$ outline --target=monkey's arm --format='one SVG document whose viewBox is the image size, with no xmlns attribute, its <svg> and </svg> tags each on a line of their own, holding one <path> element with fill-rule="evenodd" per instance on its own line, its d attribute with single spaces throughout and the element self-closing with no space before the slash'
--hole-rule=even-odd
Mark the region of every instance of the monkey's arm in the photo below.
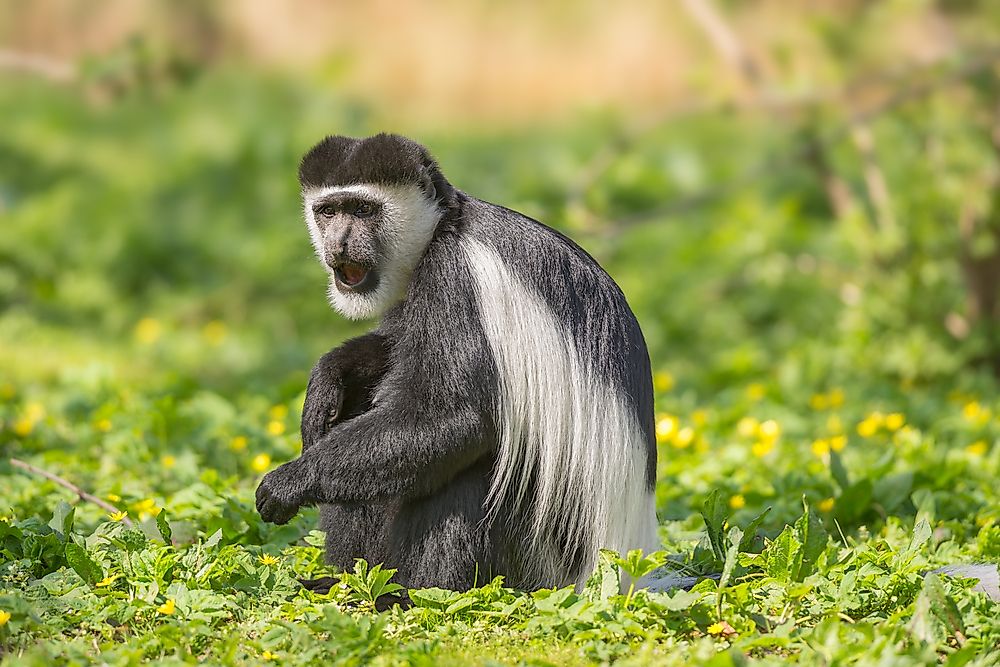
<svg viewBox="0 0 1000 667">
<path fill-rule="evenodd" d="M 373 391 L 386 372 L 389 359 L 389 347 L 385 337 L 373 332 L 347 341 L 322 356 L 313 369 L 309 381 L 302 413 L 301 430 L 303 450 L 308 449 L 320 440 L 338 423 L 357 416 L 370 408 Z"/>
<path fill-rule="evenodd" d="M 495 366 L 486 343 L 467 331 L 453 332 L 441 326 L 430 341 L 425 336 L 394 337 L 393 360 L 379 390 L 379 398 L 366 412 L 334 426 L 324 437 L 295 460 L 284 464 L 264 477 L 257 491 L 257 507 L 263 519 L 284 524 L 304 505 L 378 501 L 383 499 L 425 497 L 436 491 L 495 447 L 492 414 L 496 388 Z"/>
<path fill-rule="evenodd" d="M 438 400 L 426 402 L 416 398 L 412 401 L 387 400 L 355 418 L 336 425 L 323 439 L 297 459 L 281 466 L 264 477 L 257 491 L 257 507 L 263 519 L 284 524 L 304 505 L 374 501 L 399 497 L 423 497 L 433 493 L 488 452 L 491 446 L 480 407 L 467 398 L 437 396 Z"/>
</svg>

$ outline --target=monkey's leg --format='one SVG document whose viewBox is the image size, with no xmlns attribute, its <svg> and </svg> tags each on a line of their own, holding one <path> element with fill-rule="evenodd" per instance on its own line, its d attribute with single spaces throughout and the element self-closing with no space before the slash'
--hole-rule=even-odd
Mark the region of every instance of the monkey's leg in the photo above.
<svg viewBox="0 0 1000 667">
<path fill-rule="evenodd" d="M 485 521 L 484 503 L 489 486 L 490 461 L 483 461 L 461 473 L 438 493 L 430 497 L 407 502 L 401 506 L 389 529 L 389 555 L 386 565 L 397 569 L 396 581 L 407 588 L 438 587 L 461 591 L 487 583 L 496 575 L 489 527 Z"/>
</svg>

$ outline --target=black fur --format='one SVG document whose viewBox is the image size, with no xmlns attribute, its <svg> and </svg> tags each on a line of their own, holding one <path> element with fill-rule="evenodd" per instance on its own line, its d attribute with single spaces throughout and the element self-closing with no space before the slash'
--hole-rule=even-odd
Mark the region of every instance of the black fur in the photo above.
<svg viewBox="0 0 1000 667">
<path fill-rule="evenodd" d="M 389 348 L 383 336 L 371 333 L 348 341 L 324 355 L 318 362 L 311 373 L 302 414 L 301 433 L 304 451 L 310 448 L 337 424 L 356 417 L 370 409 L 375 388 L 386 372 L 389 360 Z M 387 500 L 382 502 L 325 504 L 320 506 L 320 528 L 327 534 L 326 547 L 327 562 L 340 568 L 350 570 L 356 558 L 364 558 L 372 564 L 384 562 L 388 556 L 385 531 L 395 513 L 395 502 Z"/>
<path fill-rule="evenodd" d="M 384 360 L 364 361 L 363 337 L 331 352 L 318 364 L 310 383 L 303 422 L 303 456 L 266 475 L 257 491 L 257 506 L 264 520 L 284 523 L 304 505 L 321 504 L 330 558 L 340 566 L 357 556 L 398 569 L 397 579 L 406 587 L 437 586 L 462 590 L 501 573 L 512 587 L 563 584 L 543 580 L 523 544 L 529 509 L 501 508 L 502 521 L 485 522 L 484 502 L 496 460 L 498 435 L 493 413 L 499 389 L 498 371 L 479 317 L 475 286 L 460 240 L 466 234 L 493 248 L 530 290 L 534 289 L 565 325 L 585 363 L 627 397 L 647 437 L 647 484 L 652 487 L 656 459 L 649 360 L 639 327 L 615 283 L 582 249 L 551 229 L 513 211 L 468 197 L 448 184 L 425 149 L 402 136 L 380 135 L 367 140 L 328 137 L 305 156 L 299 172 L 303 187 L 365 183 L 415 183 L 443 204 L 444 214 L 423 257 L 413 273 L 405 299 L 386 313 L 375 333 Z M 342 400 L 356 409 L 328 427 L 323 413 Z M 587 554 L 563 552 L 566 571 L 574 578 Z M 363 387 L 356 397 L 349 396 L 352 382 Z M 380 373 L 373 399 L 371 379 Z"/>
<path fill-rule="evenodd" d="M 304 188 L 315 188 L 327 186 L 342 186 L 367 183 L 388 185 L 416 183 L 420 185 L 430 198 L 438 200 L 447 211 L 455 205 L 456 192 L 441 173 L 435 160 L 422 145 L 399 135 L 382 133 L 369 138 L 361 139 L 338 136 L 328 136 L 311 149 L 301 160 L 298 173 L 300 185 Z"/>
</svg>

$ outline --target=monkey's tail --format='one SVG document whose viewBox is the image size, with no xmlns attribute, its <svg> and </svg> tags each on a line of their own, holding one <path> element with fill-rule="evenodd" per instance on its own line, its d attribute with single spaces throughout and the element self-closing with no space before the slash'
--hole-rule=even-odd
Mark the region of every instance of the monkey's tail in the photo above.
<svg viewBox="0 0 1000 667">
<path fill-rule="evenodd" d="M 1000 602 L 1000 569 L 997 564 L 983 563 L 981 564 L 955 564 L 936 569 L 928 573 L 963 578 L 973 579 L 977 581 L 971 590 L 984 593 L 993 601 Z M 691 589 L 695 584 L 704 579 L 717 579 L 721 576 L 717 574 L 698 576 L 688 576 L 678 572 L 665 569 L 661 569 L 646 576 L 639 582 L 639 586 L 655 592 L 665 592 L 678 589 L 685 590 Z"/>
</svg>

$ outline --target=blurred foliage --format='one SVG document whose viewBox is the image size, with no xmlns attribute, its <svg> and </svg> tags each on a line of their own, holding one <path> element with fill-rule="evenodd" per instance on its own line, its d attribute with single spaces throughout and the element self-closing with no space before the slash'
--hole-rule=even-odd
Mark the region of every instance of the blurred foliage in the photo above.
<svg viewBox="0 0 1000 667">
<path fill-rule="evenodd" d="M 309 368 L 323 351 L 369 326 L 344 321 L 325 304 L 325 278 L 300 219 L 295 169 L 300 155 L 325 133 L 366 134 L 386 129 L 370 105 L 326 84 L 222 64 L 210 69 L 140 39 L 85 63 L 71 86 L 10 77 L 0 92 L 0 455 L 0 649 L 7 662 L 100 659 L 115 664 L 151 658 L 269 661 L 411 664 L 498 660 L 564 664 L 624 660 L 641 664 L 779 662 L 792 655 L 811 662 L 974 663 L 1000 640 L 994 612 L 959 583 L 920 579 L 926 567 L 960 560 L 1000 561 L 1000 410 L 995 373 L 1000 366 L 1000 82 L 997 4 L 968 2 L 851 3 L 849 16 L 810 25 L 829 51 L 818 66 L 835 89 L 770 99 L 761 92 L 738 104 L 710 105 L 637 129 L 620 112 L 593 112 L 567 124 L 502 129 L 460 126 L 421 135 L 456 187 L 544 220 L 581 242 L 619 282 L 642 323 L 654 365 L 660 462 L 657 501 L 671 563 L 697 573 L 725 566 L 732 581 L 702 583 L 693 594 L 612 593 L 602 580 L 585 590 L 518 593 L 496 582 L 466 594 L 414 591 L 415 610 L 372 614 L 373 591 L 392 590 L 384 570 L 359 565 L 328 597 L 298 591 L 292 577 L 324 575 L 311 510 L 283 528 L 260 523 L 251 493 L 260 474 L 298 453 L 298 418 Z M 886 25 L 933 4 L 964 50 L 853 89 L 853 73 L 885 58 L 878 36 Z M 68 508 L 72 493 L 8 465 L 18 457 L 77 483 L 137 521 L 136 531 L 89 502 Z M 638 571 L 646 561 L 636 555 L 621 562 Z"/>
</svg>

